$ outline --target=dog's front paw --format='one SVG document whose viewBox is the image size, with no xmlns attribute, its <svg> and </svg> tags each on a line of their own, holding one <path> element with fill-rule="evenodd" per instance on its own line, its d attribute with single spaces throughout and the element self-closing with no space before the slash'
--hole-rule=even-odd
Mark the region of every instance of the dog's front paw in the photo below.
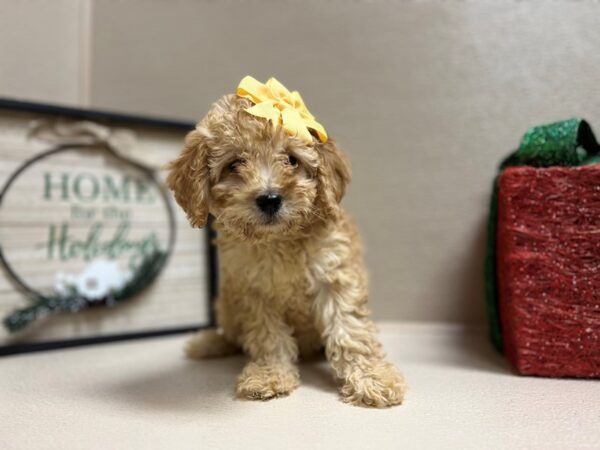
<svg viewBox="0 0 600 450">
<path fill-rule="evenodd" d="M 265 400 L 276 397 L 288 395 L 299 386 L 299 376 L 297 368 L 292 365 L 280 364 L 260 364 L 253 362 L 249 362 L 245 367 L 238 379 L 237 390 L 238 397 L 248 399 Z"/>
<path fill-rule="evenodd" d="M 358 406 L 378 407 L 379 408 L 392 406 L 402 403 L 406 389 L 404 378 L 396 368 L 391 364 L 384 361 L 378 361 L 369 366 L 358 369 L 350 373 L 341 389 L 341 393 L 344 401 L 351 404 Z"/>
</svg>

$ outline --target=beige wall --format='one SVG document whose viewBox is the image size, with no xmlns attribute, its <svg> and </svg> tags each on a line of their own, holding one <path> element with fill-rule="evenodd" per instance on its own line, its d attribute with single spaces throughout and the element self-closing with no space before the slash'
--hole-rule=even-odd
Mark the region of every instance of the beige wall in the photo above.
<svg viewBox="0 0 600 450">
<path fill-rule="evenodd" d="M 76 0 L 0 0 L 0 95 L 49 102 L 56 102 L 72 105 L 79 104 L 85 96 L 82 92 L 84 88 L 82 81 L 83 65 L 82 45 L 88 32 L 84 18 L 84 12 L 88 3 Z"/>
<path fill-rule="evenodd" d="M 185 0 L 19 1 L 0 0 L 0 95 L 92 106 L 98 108 L 191 119 L 199 118 L 217 97 L 233 90 L 244 74 L 252 74 L 261 79 L 274 75 L 291 88 L 300 90 L 312 111 L 350 154 L 356 176 L 345 203 L 359 221 L 365 237 L 372 280 L 373 309 L 379 319 L 483 321 L 482 268 L 485 217 L 491 180 L 498 159 L 515 146 L 527 126 L 581 114 L 600 128 L 600 4 L 594 1 L 487 1 L 471 2 L 455 1 L 347 0 L 254 0 L 232 1 Z"/>
</svg>

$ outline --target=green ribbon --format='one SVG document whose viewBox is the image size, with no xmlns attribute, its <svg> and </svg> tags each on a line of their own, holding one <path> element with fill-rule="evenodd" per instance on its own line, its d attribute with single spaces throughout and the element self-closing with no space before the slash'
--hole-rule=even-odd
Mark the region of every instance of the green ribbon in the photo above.
<svg viewBox="0 0 600 450">
<path fill-rule="evenodd" d="M 494 181 L 490 204 L 485 265 L 485 289 L 488 317 L 490 328 L 491 339 L 495 347 L 502 353 L 502 333 L 499 312 L 496 273 L 496 238 L 497 216 L 498 179 L 500 174 L 506 167 L 517 166 L 548 167 L 553 166 L 575 166 L 600 163 L 600 145 L 598 144 L 591 128 L 585 120 L 577 118 L 573 118 L 551 124 L 538 126 L 529 129 L 522 138 L 519 148 L 502 161 Z"/>
</svg>

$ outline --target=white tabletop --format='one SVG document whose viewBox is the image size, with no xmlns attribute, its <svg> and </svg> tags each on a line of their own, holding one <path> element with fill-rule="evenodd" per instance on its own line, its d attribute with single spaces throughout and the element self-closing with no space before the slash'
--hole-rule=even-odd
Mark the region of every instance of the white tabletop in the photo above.
<svg viewBox="0 0 600 450">
<path fill-rule="evenodd" d="M 9 357 L 0 360 L 0 449 L 54 448 L 59 449 L 118 449 L 163 448 L 250 449 L 329 448 L 360 449 L 487 448 L 571 449 L 600 447 L 600 382 L 591 380 L 527 378 L 514 375 L 503 361 L 491 348 L 482 329 L 467 329 L 448 325 L 387 323 L 380 326 L 382 340 L 391 360 L 404 372 L 410 387 L 405 404 L 391 409 L 375 410 L 349 406 L 339 401 L 326 361 L 303 363 L 301 367 L 302 386 L 289 397 L 263 402 L 235 400 L 232 388 L 244 362 L 242 356 L 198 362 L 184 360 L 182 354 L 183 336 L 152 339 Z"/>
</svg>

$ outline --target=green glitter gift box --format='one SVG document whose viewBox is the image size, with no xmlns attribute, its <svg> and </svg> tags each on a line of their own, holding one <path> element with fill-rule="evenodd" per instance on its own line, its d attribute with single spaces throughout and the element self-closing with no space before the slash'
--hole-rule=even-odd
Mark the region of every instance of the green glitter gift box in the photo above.
<svg viewBox="0 0 600 450">
<path fill-rule="evenodd" d="M 518 150 L 504 160 L 494 184 L 489 220 L 486 268 L 486 294 L 492 341 L 505 354 L 519 373 L 529 375 L 589 377 L 600 377 L 600 183 L 599 146 L 589 125 L 579 118 L 532 128 L 525 135 Z"/>
</svg>

